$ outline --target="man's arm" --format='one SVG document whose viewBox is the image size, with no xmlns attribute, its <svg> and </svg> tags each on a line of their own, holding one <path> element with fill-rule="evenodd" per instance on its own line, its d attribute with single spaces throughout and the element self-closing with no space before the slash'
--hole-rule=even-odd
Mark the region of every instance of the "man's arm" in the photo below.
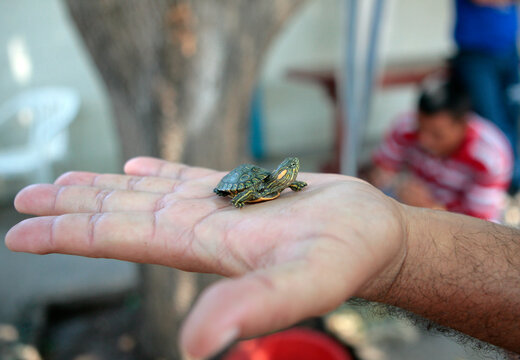
<svg viewBox="0 0 520 360">
<path fill-rule="evenodd" d="M 206 169 L 194 168 L 149 158 L 138 158 L 126 164 L 127 176 L 84 173 L 70 173 L 60 177 L 54 185 L 36 185 L 21 191 L 15 202 L 18 211 L 38 215 L 15 226 L 6 236 L 6 244 L 12 250 L 43 254 L 54 252 L 160 264 L 185 270 L 217 273 L 230 277 L 213 285 L 201 295 L 184 325 L 181 342 L 192 356 L 207 356 L 237 337 L 249 337 L 288 326 L 304 318 L 325 313 L 354 295 L 402 307 L 440 323 L 510 350 L 520 352 L 520 330 L 517 325 L 520 318 L 519 231 L 474 218 L 401 205 L 366 183 L 342 175 L 302 174 L 301 178 L 310 184 L 301 192 L 286 192 L 277 200 L 236 209 L 225 199 L 212 195 L 212 189 L 223 174 Z"/>
<path fill-rule="evenodd" d="M 397 276 L 390 287 L 380 286 L 375 283 L 359 294 L 368 299 L 393 305 L 403 308 L 441 324 L 477 338 L 516 352 L 520 351 L 520 230 L 467 216 L 444 212 L 403 206 L 403 215 L 408 224 L 407 255 Z"/>
<path fill-rule="evenodd" d="M 404 178 L 397 187 L 396 195 L 396 199 L 401 202 L 408 205 L 433 209 L 445 209 L 445 206 L 436 201 L 426 184 L 422 181 L 412 176 L 408 176 L 408 178 Z"/>
</svg>

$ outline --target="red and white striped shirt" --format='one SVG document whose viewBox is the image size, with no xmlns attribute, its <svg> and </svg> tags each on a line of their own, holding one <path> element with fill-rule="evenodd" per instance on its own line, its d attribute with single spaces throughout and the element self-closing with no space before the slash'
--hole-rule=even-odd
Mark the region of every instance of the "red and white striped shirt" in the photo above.
<svg viewBox="0 0 520 360">
<path fill-rule="evenodd" d="M 445 206 L 448 211 L 457 212 L 489 220 L 498 220 L 504 204 L 505 196 L 512 174 L 512 151 L 506 136 L 493 124 L 475 115 L 470 116 L 465 137 L 460 147 L 449 157 L 436 157 L 423 150 L 418 143 L 417 121 L 416 114 L 411 113 L 401 117 L 387 134 L 382 144 L 376 151 L 373 158 L 376 164 L 387 170 L 398 171 L 405 169 L 424 182 L 429 189 L 435 200 Z"/>
</svg>

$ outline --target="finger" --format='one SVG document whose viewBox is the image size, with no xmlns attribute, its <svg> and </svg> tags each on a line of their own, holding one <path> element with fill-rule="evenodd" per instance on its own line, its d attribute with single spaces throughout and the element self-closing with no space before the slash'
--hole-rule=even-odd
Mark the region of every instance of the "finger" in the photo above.
<svg viewBox="0 0 520 360">
<path fill-rule="evenodd" d="M 168 199 L 175 195 L 134 191 L 105 189 L 83 186 L 62 186 L 46 184 L 38 184 L 29 186 L 20 191 L 17 195 L 14 202 L 16 208 L 19 212 L 34 215 L 58 215 L 68 213 L 89 213 L 112 212 L 124 211 L 125 212 L 150 212 L 159 211 L 165 207 L 168 202 Z"/>
<path fill-rule="evenodd" d="M 181 334 L 181 345 L 187 353 L 195 357 L 206 357 L 220 350 L 230 342 L 240 337 L 248 337 L 279 329 L 293 324 L 305 318 L 322 314 L 335 308 L 352 295 L 366 275 L 356 279 L 359 272 L 354 268 L 351 274 L 347 274 L 344 257 L 340 259 L 337 251 L 326 254 L 325 261 L 301 261 L 283 264 L 273 268 L 252 273 L 240 278 L 224 280 L 214 285 L 203 293 L 185 322 Z"/>
<path fill-rule="evenodd" d="M 138 157 L 129 160 L 124 167 L 124 172 L 130 175 L 147 176 L 162 177 L 181 180 L 192 180 L 216 174 L 216 171 L 199 167 L 193 167 L 177 163 L 173 163 L 159 159 L 147 157 Z"/>
<path fill-rule="evenodd" d="M 5 240 L 6 245 L 10 250 L 37 254 L 60 253 L 93 257 L 102 257 L 133 261 L 142 261 L 147 259 L 145 248 L 154 248 L 158 244 L 150 244 L 150 239 L 153 239 L 154 225 L 153 215 L 148 213 L 111 213 L 109 214 L 70 214 L 54 217 L 38 217 L 25 220 L 13 227 L 7 234 Z"/>
<path fill-rule="evenodd" d="M 220 223 L 212 224 L 210 215 L 218 210 L 217 205 L 204 201 L 189 200 L 181 202 L 173 209 L 167 212 L 155 212 L 91 213 L 38 217 L 25 220 L 11 228 L 5 238 L 6 247 L 14 251 L 27 252 L 39 254 L 58 253 L 96 257 L 112 258 L 129 261 L 160 264 L 191 271 L 212 272 L 222 271 L 223 267 L 217 261 L 212 251 L 221 251 L 218 241 Z M 214 229 L 213 236 L 202 239 L 196 239 L 197 230 L 193 225 L 204 221 L 208 220 L 208 226 Z"/>
<path fill-rule="evenodd" d="M 111 212 L 158 211 L 181 199 L 208 199 L 214 202 L 219 200 L 212 191 L 212 187 L 207 184 L 195 182 L 178 183 L 167 192 L 154 192 L 123 190 L 74 185 L 66 186 L 43 184 L 31 185 L 21 190 L 14 199 L 15 207 L 19 212 L 36 215 L 57 215 L 67 213 L 102 212 Z"/>
<path fill-rule="evenodd" d="M 226 172 L 218 172 L 214 170 L 198 167 L 192 167 L 182 164 L 169 162 L 155 158 L 143 157 L 139 157 L 130 160 L 126 163 L 124 169 L 125 173 L 129 175 L 144 176 L 162 177 L 181 180 L 187 180 L 204 179 L 204 181 L 214 187 Z M 298 178 L 307 182 L 315 185 L 332 182 L 349 180 L 359 182 L 365 182 L 362 180 L 337 174 L 326 174 L 300 173 Z"/>
<path fill-rule="evenodd" d="M 56 180 L 54 184 L 59 185 L 78 185 L 112 189 L 139 191 L 158 193 L 166 193 L 173 192 L 174 190 L 181 182 L 177 180 L 159 177 L 137 176 L 133 176 L 114 174 L 100 174 L 88 172 L 69 172 L 62 175 Z"/>
</svg>

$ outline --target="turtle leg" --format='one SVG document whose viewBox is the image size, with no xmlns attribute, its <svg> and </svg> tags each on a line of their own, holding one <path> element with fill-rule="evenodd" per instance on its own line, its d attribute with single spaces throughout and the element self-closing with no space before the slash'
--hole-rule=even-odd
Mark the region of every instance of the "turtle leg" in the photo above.
<svg viewBox="0 0 520 360">
<path fill-rule="evenodd" d="M 302 190 L 306 185 L 307 187 L 307 183 L 302 181 L 295 181 L 288 186 L 294 191 L 298 191 Z"/>
<path fill-rule="evenodd" d="M 258 194 L 258 196 L 256 199 L 248 201 L 248 202 L 253 203 L 266 201 L 275 199 L 280 196 L 281 192 L 272 192 L 274 193 L 264 194 Z"/>
<path fill-rule="evenodd" d="M 248 189 L 250 190 L 245 190 L 241 192 L 236 195 L 231 199 L 231 203 L 236 207 L 238 208 L 242 208 L 246 202 L 250 202 L 256 200 L 259 196 L 259 194 L 253 189 Z"/>
</svg>

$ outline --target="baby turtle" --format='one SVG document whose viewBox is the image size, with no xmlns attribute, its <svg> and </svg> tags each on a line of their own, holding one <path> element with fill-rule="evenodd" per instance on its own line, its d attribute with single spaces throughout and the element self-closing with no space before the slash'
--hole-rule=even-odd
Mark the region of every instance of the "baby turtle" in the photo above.
<svg viewBox="0 0 520 360">
<path fill-rule="evenodd" d="M 243 207 L 245 203 L 251 203 L 269 200 L 277 198 L 284 189 L 288 187 L 295 191 L 299 191 L 307 185 L 304 181 L 296 181 L 299 168 L 299 158 L 291 157 L 285 159 L 278 167 L 277 169 L 271 172 L 265 169 L 255 165 L 247 164 L 240 165 L 224 176 L 214 190 L 215 193 L 220 196 L 232 196 L 231 203 L 238 208 Z"/>
</svg>

